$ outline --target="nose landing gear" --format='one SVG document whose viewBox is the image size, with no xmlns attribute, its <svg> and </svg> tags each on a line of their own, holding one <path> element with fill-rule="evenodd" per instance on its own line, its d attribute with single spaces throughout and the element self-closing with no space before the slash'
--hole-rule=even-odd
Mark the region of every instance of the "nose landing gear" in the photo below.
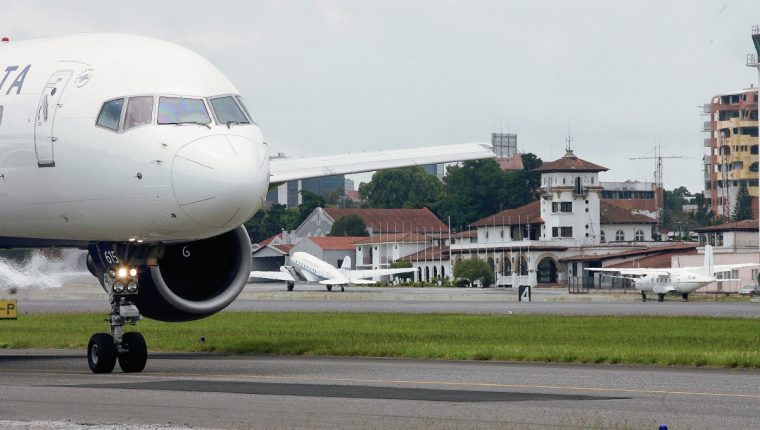
<svg viewBox="0 0 760 430">
<path fill-rule="evenodd" d="M 88 344 L 88 364 L 93 373 L 112 373 L 118 358 L 119 365 L 124 372 L 139 372 L 143 370 L 147 361 L 147 345 L 143 336 L 137 332 L 122 333 L 125 324 L 136 325 L 141 317 L 137 307 L 126 297 L 122 295 L 111 294 L 110 297 L 112 310 L 109 316 L 110 333 L 97 333 L 92 336 Z"/>
</svg>

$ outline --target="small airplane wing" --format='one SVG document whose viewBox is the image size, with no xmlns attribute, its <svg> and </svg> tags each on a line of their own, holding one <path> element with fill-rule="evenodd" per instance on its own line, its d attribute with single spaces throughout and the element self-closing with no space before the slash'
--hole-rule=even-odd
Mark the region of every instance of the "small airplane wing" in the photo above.
<svg viewBox="0 0 760 430">
<path fill-rule="evenodd" d="M 410 273 L 418 270 L 414 268 L 400 268 L 398 269 L 379 269 L 359 270 L 355 270 L 350 272 L 350 276 L 351 282 L 356 283 L 360 280 L 372 277 L 382 276 L 405 273 Z"/>
<path fill-rule="evenodd" d="M 319 282 L 320 284 L 329 285 L 349 285 L 350 283 L 348 279 L 344 278 L 333 278 L 335 279 L 330 279 L 320 280 Z"/>
<path fill-rule="evenodd" d="M 724 265 L 717 265 L 713 266 L 713 273 L 722 272 L 729 272 L 741 268 L 756 267 L 760 267 L 760 264 L 756 263 L 738 263 L 740 264 Z"/>
<path fill-rule="evenodd" d="M 466 143 L 465 144 L 447 145 L 407 149 L 343 154 L 305 158 L 277 158 L 270 160 L 270 184 L 282 183 L 292 180 L 371 171 L 392 168 L 491 158 L 496 157 L 489 143 Z"/>
<path fill-rule="evenodd" d="M 658 294 L 667 294 L 676 292 L 678 290 L 671 284 L 666 284 L 662 285 L 655 285 L 653 288 L 653 292 L 654 292 Z"/>
<path fill-rule="evenodd" d="M 598 272 L 618 273 L 623 276 L 643 276 L 648 275 L 659 274 L 666 275 L 671 273 L 672 269 L 639 268 L 586 268 L 583 270 Z"/>
<path fill-rule="evenodd" d="M 251 271 L 249 277 L 250 278 L 258 278 L 275 280 L 291 282 L 296 282 L 295 278 L 286 270 L 279 271 Z"/>
</svg>

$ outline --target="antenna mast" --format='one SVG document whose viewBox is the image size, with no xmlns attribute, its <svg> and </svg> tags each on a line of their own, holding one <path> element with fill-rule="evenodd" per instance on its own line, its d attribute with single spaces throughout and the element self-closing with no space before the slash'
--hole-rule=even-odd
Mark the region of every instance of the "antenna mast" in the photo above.
<svg viewBox="0 0 760 430">
<path fill-rule="evenodd" d="M 663 200 L 664 196 L 663 179 L 663 158 L 684 158 L 681 156 L 662 156 L 661 151 L 661 145 L 656 142 L 654 149 L 654 156 L 629 157 L 630 160 L 653 159 L 655 160 L 655 170 L 654 174 L 655 184 L 655 200 L 657 215 L 657 219 L 658 227 L 662 222 L 662 215 L 664 204 Z"/>
</svg>

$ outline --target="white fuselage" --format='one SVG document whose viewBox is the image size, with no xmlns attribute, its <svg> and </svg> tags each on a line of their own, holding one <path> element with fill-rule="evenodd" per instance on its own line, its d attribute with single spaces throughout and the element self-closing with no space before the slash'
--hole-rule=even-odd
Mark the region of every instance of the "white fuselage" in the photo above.
<svg viewBox="0 0 760 430">
<path fill-rule="evenodd" d="M 329 279 L 336 280 L 342 280 L 342 283 L 349 283 L 349 279 L 343 272 L 343 271 L 316 257 L 304 252 L 295 252 L 290 259 L 291 263 L 296 266 L 309 281 L 317 281 Z M 310 275 L 314 277 L 311 280 Z"/>
<path fill-rule="evenodd" d="M 241 225 L 261 207 L 269 182 L 269 163 L 265 145 L 258 125 L 221 122 L 211 105 L 210 97 L 230 95 L 245 109 L 234 85 L 216 68 L 201 57 L 184 48 L 158 40 L 136 36 L 101 34 L 5 43 L 0 44 L 0 238 L 39 238 L 63 240 L 160 242 L 199 239 L 215 236 Z M 113 130 L 95 124 L 106 101 L 123 98 L 122 127 L 126 118 L 126 104 L 135 96 L 153 96 L 152 117 L 143 125 Z M 158 124 L 159 102 L 163 96 L 200 100 L 210 116 L 209 124 Z"/>
<path fill-rule="evenodd" d="M 655 293 L 670 291 L 681 294 L 690 293 L 715 281 L 717 279 L 691 271 L 683 270 L 669 275 L 665 274 L 649 274 L 641 277 L 633 278 L 635 287 L 639 290 L 645 292 L 657 292 Z"/>
</svg>

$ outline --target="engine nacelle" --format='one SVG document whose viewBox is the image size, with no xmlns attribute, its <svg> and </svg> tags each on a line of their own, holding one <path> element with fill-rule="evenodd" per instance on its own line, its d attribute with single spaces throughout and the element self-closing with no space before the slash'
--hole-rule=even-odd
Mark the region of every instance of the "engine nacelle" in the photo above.
<svg viewBox="0 0 760 430">
<path fill-rule="evenodd" d="M 248 279 L 251 269 L 251 246 L 250 239 L 244 227 L 240 226 L 234 230 L 216 237 L 191 242 L 166 245 L 156 266 L 142 267 L 139 273 L 139 293 L 132 300 L 138 307 L 142 315 L 149 318 L 162 321 L 186 321 L 204 318 L 222 310 L 227 306 L 240 294 Z"/>
</svg>

